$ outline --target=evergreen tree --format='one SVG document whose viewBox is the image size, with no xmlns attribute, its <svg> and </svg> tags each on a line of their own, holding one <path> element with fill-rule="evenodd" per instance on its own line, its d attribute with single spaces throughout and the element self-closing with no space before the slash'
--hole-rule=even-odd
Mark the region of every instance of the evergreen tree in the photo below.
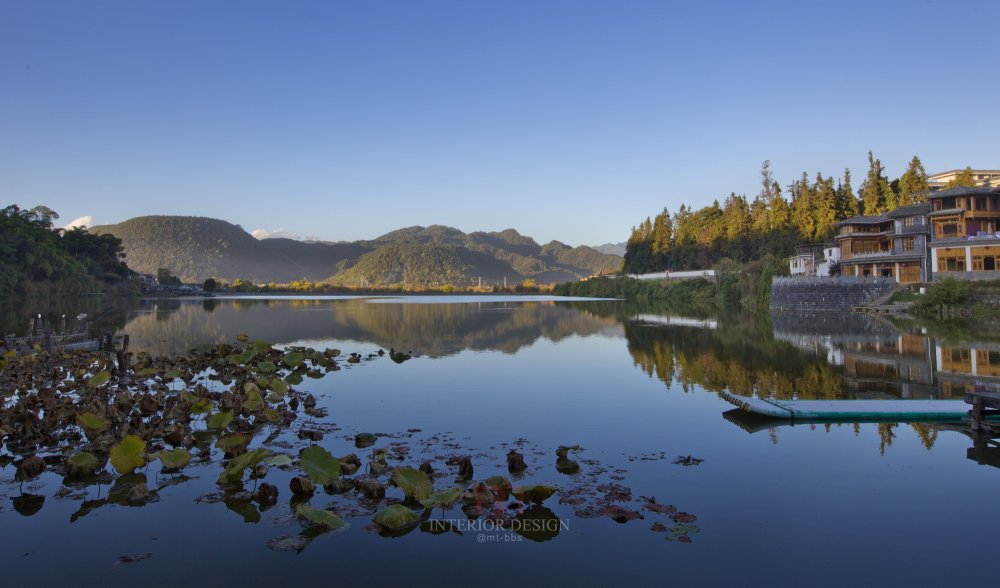
<svg viewBox="0 0 1000 588">
<path fill-rule="evenodd" d="M 723 222 L 726 238 L 731 241 L 747 237 L 751 231 L 751 216 L 750 209 L 745 196 L 732 193 L 726 200 L 723 210 Z"/>
<path fill-rule="evenodd" d="M 850 171 L 846 168 L 843 179 L 839 179 L 836 187 L 834 204 L 836 221 L 840 221 L 857 215 L 857 202 L 852 192 L 850 181 Z"/>
<path fill-rule="evenodd" d="M 946 184 L 946 188 L 963 187 L 976 187 L 976 182 L 971 167 L 967 167 L 954 178 Z"/>
<path fill-rule="evenodd" d="M 673 238 L 673 223 L 669 211 L 665 207 L 662 212 L 656 216 L 653 223 L 652 240 L 652 252 L 656 255 L 661 255 L 668 252 L 671 246 Z"/>
<path fill-rule="evenodd" d="M 919 158 L 915 154 L 907 169 L 899 180 L 899 202 L 900 206 L 905 206 L 926 201 L 926 194 L 929 189 L 927 175 Z"/>
<path fill-rule="evenodd" d="M 799 232 L 804 239 L 812 239 L 815 234 L 815 219 L 813 215 L 813 195 L 806 172 L 803 172 L 800 180 L 789 185 L 789 191 L 791 198 L 791 223 Z"/>
<path fill-rule="evenodd" d="M 884 169 L 880 160 L 873 157 L 873 152 L 868 151 L 869 171 L 860 189 L 860 193 L 865 215 L 871 215 L 880 214 L 896 208 L 896 198 L 890 187 L 887 179 L 884 175 Z"/>
<path fill-rule="evenodd" d="M 814 238 L 818 240 L 826 239 L 832 233 L 837 215 L 835 203 L 836 197 L 832 177 L 824 179 L 818 172 L 812 188 L 812 200 L 814 224 Z"/>
</svg>

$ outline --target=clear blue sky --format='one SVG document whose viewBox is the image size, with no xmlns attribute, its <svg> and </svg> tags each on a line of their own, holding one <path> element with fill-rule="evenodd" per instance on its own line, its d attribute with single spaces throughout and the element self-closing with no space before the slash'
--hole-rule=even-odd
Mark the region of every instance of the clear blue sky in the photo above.
<svg viewBox="0 0 1000 588">
<path fill-rule="evenodd" d="M 370 238 L 405 225 L 447 224 L 467 231 L 515 228 L 543 242 L 556 238 L 573 245 L 625 240 L 631 227 L 663 207 L 702 206 L 733 192 L 756 194 L 761 161 L 768 158 L 783 185 L 807 171 L 840 174 L 848 166 L 859 184 L 871 148 L 892 179 L 916 153 L 930 173 L 963 166 L 1000 168 L 998 137 L 1000 1 L 749 2 L 430 0 L 333 2 L 88 1 L 0 0 L 0 204 L 49 205 L 66 221 L 88 215 L 99 225 L 145 214 L 187 214 L 222 218 L 253 229 L 278 230 L 330 240 Z"/>
</svg>

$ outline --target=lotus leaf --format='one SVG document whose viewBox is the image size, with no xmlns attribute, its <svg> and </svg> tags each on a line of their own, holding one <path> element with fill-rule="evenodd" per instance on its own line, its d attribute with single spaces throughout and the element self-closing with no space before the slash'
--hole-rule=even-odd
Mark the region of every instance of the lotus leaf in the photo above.
<svg viewBox="0 0 1000 588">
<path fill-rule="evenodd" d="M 311 481 L 318 485 L 324 485 L 333 482 L 340 474 L 340 465 L 339 460 L 322 447 L 317 445 L 312 445 L 302 450 L 300 454 L 300 460 L 301 466 Z"/>
<path fill-rule="evenodd" d="M 271 467 L 278 467 L 290 464 L 294 462 L 290 456 L 283 454 L 275 454 L 261 461 L 261 464 Z"/>
<path fill-rule="evenodd" d="M 335 514 L 327 510 L 319 509 L 304 503 L 298 505 L 295 512 L 301 517 L 315 524 L 320 525 L 329 529 L 335 529 L 343 527 L 348 524 Z"/>
<path fill-rule="evenodd" d="M 141 467 L 146 464 L 145 455 L 146 443 L 138 437 L 133 435 L 128 435 L 118 443 L 111 446 L 110 453 L 110 460 L 113 467 L 121 474 L 132 473 L 136 468 Z"/>
<path fill-rule="evenodd" d="M 101 417 L 90 412 L 86 412 L 81 414 L 77 415 L 77 423 L 86 430 L 88 434 L 99 433 L 107 429 L 109 425 L 109 421 Z"/>
<path fill-rule="evenodd" d="M 284 355 L 281 362 L 288 366 L 293 367 L 297 367 L 301 365 L 304 361 L 304 354 L 297 352 L 292 352 Z"/>
<path fill-rule="evenodd" d="M 407 467 L 398 467 L 393 470 L 390 477 L 393 483 L 400 487 L 403 491 L 406 497 L 419 501 L 426 499 L 430 496 L 433 490 L 432 484 L 428 476 L 423 472 L 413 468 Z"/>
<path fill-rule="evenodd" d="M 410 509 L 400 504 L 393 504 L 381 510 L 374 515 L 373 521 L 380 526 L 389 530 L 398 530 L 416 526 L 421 522 L 420 516 Z"/>
<path fill-rule="evenodd" d="M 529 485 L 516 488 L 514 493 L 517 498 L 524 502 L 533 502 L 536 504 L 541 504 L 555 493 L 556 489 L 553 487 L 545 485 Z"/>
<path fill-rule="evenodd" d="M 240 455 L 230 460 L 227 466 L 219 478 L 219 483 L 228 483 L 239 484 L 242 480 L 244 474 L 247 469 L 255 467 L 273 454 L 270 450 L 263 448 L 258 448 Z"/>
<path fill-rule="evenodd" d="M 108 382 L 111 378 L 111 373 L 108 371 L 101 371 L 89 379 L 86 386 L 93 388 L 98 387 Z"/>
<path fill-rule="evenodd" d="M 271 381 L 270 386 L 273 392 L 282 396 L 286 394 L 288 390 L 288 384 L 284 381 L 278 378 L 273 378 Z"/>
<path fill-rule="evenodd" d="M 269 361 L 262 361 L 257 364 L 257 369 L 264 373 L 272 373 L 277 370 L 277 366 L 273 362 Z"/>
<path fill-rule="evenodd" d="M 216 447 L 228 453 L 238 453 L 245 449 L 251 440 L 249 436 L 241 433 L 233 433 L 219 438 L 216 443 Z"/>
<path fill-rule="evenodd" d="M 254 350 L 259 353 L 266 353 L 271 350 L 272 346 L 269 342 L 262 340 L 256 340 L 251 344 Z"/>
<path fill-rule="evenodd" d="M 259 411 L 263 408 L 264 404 L 261 394 L 256 384 L 248 383 L 245 387 L 247 397 L 242 404 L 242 409 L 252 413 Z"/>
<path fill-rule="evenodd" d="M 430 494 L 427 498 L 420 500 L 420 503 L 427 508 L 444 508 L 456 502 L 461 496 L 463 492 L 462 488 L 456 487 Z"/>
<path fill-rule="evenodd" d="M 137 370 L 134 373 L 135 376 L 141 378 L 148 378 L 156 374 L 158 370 L 151 368 L 145 368 Z"/>
<path fill-rule="evenodd" d="M 186 450 L 182 448 L 169 451 L 161 451 L 159 454 L 159 459 L 164 469 L 178 469 L 182 468 L 188 464 L 192 458 L 192 455 Z"/>
<path fill-rule="evenodd" d="M 213 407 L 211 400 L 207 398 L 199 398 L 193 402 L 190 408 L 191 414 L 205 414 L 210 412 Z"/>
<path fill-rule="evenodd" d="M 249 341 L 249 336 L 245 334 L 241 334 L 236 337 L 237 341 L 245 343 L 245 342 Z"/>
<path fill-rule="evenodd" d="M 178 378 L 180 378 L 183 372 L 178 369 L 172 369 L 164 374 L 162 377 L 163 380 L 172 380 Z"/>
<path fill-rule="evenodd" d="M 206 420 L 207 427 L 213 429 L 219 429 L 227 427 L 233 421 L 233 411 L 229 411 L 216 413 L 209 416 Z"/>
<path fill-rule="evenodd" d="M 78 473 L 87 474 L 92 473 L 100 467 L 99 461 L 93 454 L 86 452 L 80 452 L 69 457 L 67 461 L 70 465 L 71 473 Z"/>
</svg>

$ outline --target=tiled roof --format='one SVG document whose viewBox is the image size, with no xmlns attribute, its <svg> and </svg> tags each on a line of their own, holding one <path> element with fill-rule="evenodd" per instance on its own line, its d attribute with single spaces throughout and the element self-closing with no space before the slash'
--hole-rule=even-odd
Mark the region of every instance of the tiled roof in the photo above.
<svg viewBox="0 0 1000 588">
<path fill-rule="evenodd" d="M 969 196 L 995 194 L 996 190 L 984 187 L 956 187 L 950 189 L 929 193 L 926 197 L 933 199 L 960 196 Z"/>
<path fill-rule="evenodd" d="M 892 219 L 884 215 L 872 215 L 868 216 L 860 215 L 838 222 L 836 226 L 859 224 L 878 224 L 888 222 Z"/>
<path fill-rule="evenodd" d="M 898 207 L 885 215 L 892 218 L 898 218 L 928 213 L 930 210 L 930 203 L 921 203 Z"/>
</svg>

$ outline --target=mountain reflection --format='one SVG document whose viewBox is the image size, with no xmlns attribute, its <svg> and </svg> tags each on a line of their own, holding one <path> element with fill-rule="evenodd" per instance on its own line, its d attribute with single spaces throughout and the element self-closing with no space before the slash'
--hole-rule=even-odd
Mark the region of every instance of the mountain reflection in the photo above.
<svg viewBox="0 0 1000 588">
<path fill-rule="evenodd" d="M 279 345 L 305 340 L 346 340 L 370 343 L 387 349 L 393 347 L 431 357 L 452 355 L 464 350 L 514 352 L 541 339 L 558 341 L 567 337 L 600 334 L 621 337 L 623 332 L 620 322 L 614 317 L 581 312 L 563 303 L 544 302 L 485 301 L 459 304 L 420 304 L 386 301 L 375 304 L 362 299 L 244 299 L 169 300 L 146 300 L 125 325 L 121 332 L 128 333 L 134 347 L 158 354 L 182 352 L 200 344 L 231 341 L 243 333 Z"/>
</svg>

